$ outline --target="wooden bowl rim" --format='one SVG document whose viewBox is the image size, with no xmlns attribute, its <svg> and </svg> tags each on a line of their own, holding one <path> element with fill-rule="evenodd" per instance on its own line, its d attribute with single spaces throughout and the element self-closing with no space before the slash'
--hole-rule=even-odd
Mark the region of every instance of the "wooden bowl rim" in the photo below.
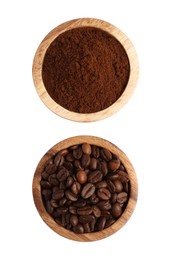
<svg viewBox="0 0 176 260">
<path fill-rule="evenodd" d="M 85 242 L 99 240 L 107 237 L 113 234 L 117 231 L 124 226 L 131 216 L 135 208 L 137 200 L 138 194 L 138 188 L 137 177 L 134 169 L 130 161 L 124 152 L 112 143 L 106 140 L 99 137 L 91 136 L 74 136 L 76 137 L 71 137 L 59 142 L 49 149 L 41 159 L 38 164 L 34 174 L 32 187 L 33 195 L 34 202 L 39 214 L 45 223 L 54 231 L 60 235 L 66 238 L 73 240 Z M 84 142 L 100 146 L 109 149 L 112 153 L 117 154 L 124 165 L 129 175 L 130 179 L 130 197 L 127 205 L 124 212 L 116 222 L 108 228 L 98 232 L 79 234 L 75 234 L 75 233 L 64 228 L 58 225 L 47 212 L 43 204 L 40 187 L 41 173 L 43 166 L 50 157 L 60 150 L 64 149 L 76 144 L 86 143 Z"/>
<path fill-rule="evenodd" d="M 128 101 L 132 95 L 136 86 L 139 72 L 139 67 L 137 55 L 135 49 L 133 45 L 127 36 L 119 29 L 113 25 L 105 21 L 99 19 L 93 18 L 79 18 L 64 23 L 59 25 L 48 33 L 39 46 L 34 57 L 33 66 L 32 71 L 34 84 L 36 88 L 38 94 L 41 99 L 46 106 L 52 111 L 56 114 L 62 117 L 73 121 L 84 122 L 88 122 L 97 121 L 105 118 L 110 116 L 115 113 L 123 107 Z M 117 39 L 121 43 L 125 50 L 129 59 L 130 67 L 130 74 L 128 82 L 125 90 L 118 100 L 106 109 L 93 113 L 78 113 L 70 111 L 61 106 L 54 101 L 47 92 L 42 79 L 42 70 L 43 60 L 46 52 L 49 46 L 54 39 L 62 33 L 68 30 L 80 27 L 87 27 L 85 26 L 95 27 L 103 30 L 109 33 Z"/>
</svg>

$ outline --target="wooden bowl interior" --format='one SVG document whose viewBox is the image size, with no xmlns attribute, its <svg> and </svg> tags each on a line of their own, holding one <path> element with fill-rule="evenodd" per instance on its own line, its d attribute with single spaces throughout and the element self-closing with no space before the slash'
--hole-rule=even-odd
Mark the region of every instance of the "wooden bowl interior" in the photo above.
<svg viewBox="0 0 176 260">
<path fill-rule="evenodd" d="M 33 196 L 36 207 L 40 215 L 47 225 L 53 230 L 62 236 L 72 240 L 81 241 L 93 241 L 105 238 L 111 235 L 119 230 L 128 220 L 132 214 L 134 210 L 137 201 L 138 191 L 137 179 L 134 168 L 131 163 L 127 157 L 118 147 L 111 143 L 101 138 L 96 137 L 92 136 L 76 136 L 78 137 L 73 137 L 62 141 L 57 144 L 50 149 L 42 158 L 39 163 L 36 169 L 33 180 Z M 51 156 L 52 156 L 62 149 L 67 148 L 73 145 L 78 144 L 85 143 L 85 142 L 105 148 L 111 151 L 112 153 L 117 154 L 124 165 L 129 175 L 130 181 L 130 193 L 129 200 L 125 209 L 123 213 L 117 221 L 112 225 L 108 228 L 98 232 L 89 233 L 81 234 L 77 234 L 62 227 L 57 224 L 47 212 L 43 204 L 41 193 L 40 183 L 41 177 L 41 173 L 45 164 Z"/>
<path fill-rule="evenodd" d="M 136 52 L 131 42 L 125 34 L 116 27 L 104 21 L 98 19 L 88 18 L 82 18 L 69 21 L 58 26 L 49 33 L 44 39 L 39 46 L 36 52 L 33 63 L 33 78 L 35 86 L 39 96 L 46 106 L 52 111 L 58 115 L 64 118 L 75 121 L 86 122 L 96 121 L 110 116 L 118 111 L 123 106 L 126 104 L 133 93 L 136 86 L 137 81 L 138 77 L 139 69 L 138 61 Z M 125 90 L 118 100 L 106 109 L 93 113 L 84 114 L 82 113 L 76 113 L 68 110 L 64 108 L 55 102 L 50 96 L 46 90 L 42 78 L 42 70 L 43 60 L 46 52 L 51 43 L 62 33 L 68 30 L 84 26 L 90 26 L 98 28 L 103 30 L 109 33 L 117 39 L 121 43 L 125 50 L 129 59 L 130 67 L 130 74 L 127 86 L 126 86 Z"/>
</svg>

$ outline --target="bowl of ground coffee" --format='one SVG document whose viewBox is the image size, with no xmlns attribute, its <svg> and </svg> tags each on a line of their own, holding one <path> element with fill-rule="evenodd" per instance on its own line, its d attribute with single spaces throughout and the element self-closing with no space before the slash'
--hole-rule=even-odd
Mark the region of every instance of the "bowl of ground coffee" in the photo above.
<svg viewBox="0 0 176 260">
<path fill-rule="evenodd" d="M 64 118 L 76 121 L 87 122 L 99 120 L 108 117 L 118 111 L 130 98 L 136 86 L 138 75 L 138 61 L 136 52 L 131 42 L 125 34 L 116 27 L 102 20 L 90 18 L 83 18 L 69 21 L 58 26 L 49 33 L 40 44 L 36 52 L 33 63 L 33 78 L 36 89 L 41 99 L 47 107 L 58 115 Z"/>
<path fill-rule="evenodd" d="M 134 168 L 125 154 L 116 146 L 108 141 L 98 137 L 90 136 L 76 136 L 64 140 L 58 143 L 49 150 L 41 159 L 36 169 L 33 180 L 33 196 L 36 207 L 41 217 L 49 227 L 57 233 L 66 238 L 78 241 L 93 241 L 105 238 L 117 232 L 129 219 L 133 212 L 137 201 L 138 191 L 137 179 Z"/>
</svg>

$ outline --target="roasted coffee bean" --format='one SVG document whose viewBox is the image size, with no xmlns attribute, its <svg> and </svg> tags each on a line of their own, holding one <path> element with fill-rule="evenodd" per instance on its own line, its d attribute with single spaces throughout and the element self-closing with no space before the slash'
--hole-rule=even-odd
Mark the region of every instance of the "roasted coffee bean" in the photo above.
<svg viewBox="0 0 176 260">
<path fill-rule="evenodd" d="M 50 164 L 45 167 L 45 171 L 49 174 L 53 174 L 56 173 L 57 169 L 56 165 L 52 164 Z"/>
<path fill-rule="evenodd" d="M 107 228 L 113 224 L 115 223 L 115 219 L 113 218 L 111 218 L 106 221 L 105 228 Z"/>
<path fill-rule="evenodd" d="M 70 218 L 70 222 L 72 226 L 76 226 L 78 223 L 78 219 L 77 215 L 71 215 Z"/>
<path fill-rule="evenodd" d="M 95 217 L 92 215 L 84 215 L 83 217 L 83 215 L 79 217 L 79 222 L 83 224 L 93 222 L 91 221 L 95 221 Z"/>
<path fill-rule="evenodd" d="M 47 189 L 43 189 L 42 192 L 43 197 L 44 195 L 45 200 L 49 200 L 51 198 L 51 194 L 52 194 L 51 190 Z"/>
<path fill-rule="evenodd" d="M 121 182 L 117 179 L 118 180 L 116 180 L 113 182 L 115 186 L 115 191 L 118 193 L 122 192 L 123 188 L 123 186 Z"/>
<path fill-rule="evenodd" d="M 90 155 L 87 154 L 83 154 L 83 155 L 81 159 L 81 164 L 83 168 L 85 168 L 89 166 L 90 162 Z"/>
<path fill-rule="evenodd" d="M 88 202 L 89 200 L 90 204 L 93 204 L 94 205 L 98 203 L 99 202 L 99 198 L 97 197 L 95 193 L 89 198 Z"/>
<path fill-rule="evenodd" d="M 80 234 L 84 233 L 84 230 L 83 225 L 79 224 L 78 225 L 73 227 L 73 231 L 76 233 Z"/>
<path fill-rule="evenodd" d="M 102 200 L 109 200 L 111 196 L 111 195 L 110 191 L 106 188 L 102 188 L 98 189 L 97 193 L 98 197 Z"/>
<path fill-rule="evenodd" d="M 100 154 L 102 159 L 106 161 L 110 161 L 112 159 L 112 155 L 110 151 L 104 148 L 100 150 Z"/>
<path fill-rule="evenodd" d="M 117 203 L 113 204 L 113 205 L 111 209 L 111 213 L 114 218 L 118 218 L 121 214 L 122 213 L 122 209 L 118 203 Z"/>
<path fill-rule="evenodd" d="M 72 214 L 76 215 L 77 213 L 77 208 L 73 206 L 70 205 L 69 208 L 69 212 Z"/>
<path fill-rule="evenodd" d="M 77 181 L 81 184 L 82 184 L 86 183 L 87 179 L 87 175 L 85 171 L 81 170 L 79 171 L 78 171 L 76 175 Z"/>
<path fill-rule="evenodd" d="M 58 205 L 58 201 L 53 199 L 51 199 L 50 202 L 51 206 L 55 208 L 56 208 L 60 205 Z"/>
<path fill-rule="evenodd" d="M 83 226 L 85 234 L 86 233 L 90 233 L 91 232 L 90 227 L 90 223 L 84 223 Z"/>
<path fill-rule="evenodd" d="M 101 216 L 101 212 L 99 208 L 95 205 L 92 206 L 92 211 L 95 217 L 98 218 Z"/>
<path fill-rule="evenodd" d="M 72 203 L 73 206 L 76 207 L 82 207 L 86 206 L 86 201 L 82 199 L 81 199 L 77 201 Z"/>
<path fill-rule="evenodd" d="M 70 200 L 71 201 L 77 201 L 78 198 L 76 194 L 75 194 L 69 190 L 66 190 L 65 193 L 66 198 Z"/>
<path fill-rule="evenodd" d="M 62 153 L 57 153 L 57 154 L 54 160 L 54 164 L 57 166 L 62 166 L 64 162 L 64 157 L 60 154 Z"/>
<path fill-rule="evenodd" d="M 97 168 L 97 159 L 95 158 L 91 158 L 89 166 L 89 169 L 94 170 L 98 169 Z"/>
<path fill-rule="evenodd" d="M 116 160 L 112 159 L 114 160 L 109 161 L 108 166 L 110 170 L 115 171 L 120 167 L 120 159 Z"/>
<path fill-rule="evenodd" d="M 125 203 L 128 199 L 128 194 L 125 192 L 120 192 L 122 193 L 118 193 L 117 196 L 117 202 L 121 204 Z"/>
<path fill-rule="evenodd" d="M 80 215 L 84 215 L 82 216 L 89 215 L 92 213 L 92 207 L 90 206 L 84 206 L 86 207 L 81 207 L 77 209 L 77 214 Z"/>
<path fill-rule="evenodd" d="M 51 206 L 50 201 L 47 200 L 46 203 L 46 209 L 49 214 L 52 214 L 54 210 L 55 209 Z"/>
<path fill-rule="evenodd" d="M 91 145 L 87 143 L 83 143 L 85 144 L 82 144 L 82 150 L 84 154 L 86 154 L 90 155 L 91 153 Z"/>
<path fill-rule="evenodd" d="M 44 171 L 44 173 L 43 171 L 41 175 L 44 180 L 47 180 L 49 176 L 49 174 L 48 173 Z"/>
<path fill-rule="evenodd" d="M 75 181 L 72 185 L 71 187 L 71 191 L 75 194 L 77 195 L 80 191 L 81 189 L 81 184 L 79 182 Z"/>
<path fill-rule="evenodd" d="M 90 198 L 88 197 L 92 196 L 95 191 L 95 187 L 94 184 L 90 183 L 87 183 L 83 188 L 81 194 L 81 196 L 85 199 Z"/>
<path fill-rule="evenodd" d="M 109 201 L 107 200 L 105 201 L 101 201 L 97 203 L 99 204 L 97 204 L 101 211 L 102 210 L 109 210 L 111 207 L 111 205 Z"/>
<path fill-rule="evenodd" d="M 47 181 L 40 180 L 42 181 L 40 182 L 41 186 L 45 189 L 50 189 L 51 188 L 51 184 Z"/>
<path fill-rule="evenodd" d="M 113 204 L 117 201 L 117 195 L 118 194 L 114 193 L 112 194 L 111 195 L 110 201 L 112 205 Z"/>
<path fill-rule="evenodd" d="M 101 181 L 103 177 L 103 175 L 99 170 L 95 170 L 97 171 L 94 171 L 88 174 L 88 182 L 92 183 L 96 183 Z"/>
<path fill-rule="evenodd" d="M 106 161 L 102 161 L 101 164 L 101 171 L 105 177 L 108 173 L 108 169 L 107 162 Z"/>
<path fill-rule="evenodd" d="M 73 157 L 76 159 L 81 159 L 83 152 L 81 148 L 80 147 L 78 148 L 73 151 Z"/>
<path fill-rule="evenodd" d="M 64 190 L 58 190 L 60 191 L 56 191 L 56 192 L 52 194 L 52 199 L 56 200 L 60 200 L 64 195 Z"/>
<path fill-rule="evenodd" d="M 122 183 L 128 182 L 129 181 L 129 177 L 127 173 L 123 171 L 120 170 L 117 172 L 118 178 Z"/>
<path fill-rule="evenodd" d="M 66 160 L 69 162 L 72 162 L 76 159 L 74 158 L 72 153 L 68 153 L 66 156 Z"/>
<path fill-rule="evenodd" d="M 107 182 L 105 181 L 100 181 L 102 182 L 97 182 L 95 185 L 95 187 L 99 189 L 99 188 L 103 188 L 107 187 Z"/>
<path fill-rule="evenodd" d="M 67 169 L 68 171 L 72 171 L 74 167 L 73 166 L 72 162 L 64 162 L 63 165 L 63 167 Z"/>
<path fill-rule="evenodd" d="M 102 216 L 104 217 L 100 217 L 98 220 L 97 225 L 97 229 L 100 231 L 104 229 L 105 227 L 106 221 L 106 217 Z"/>
<path fill-rule="evenodd" d="M 66 180 L 66 187 L 68 188 L 73 184 L 74 180 L 72 176 L 68 176 Z"/>
<path fill-rule="evenodd" d="M 53 174 L 49 176 L 48 179 L 49 183 L 53 186 L 57 186 L 59 183 L 57 179 L 57 178 L 56 174 Z"/>
<path fill-rule="evenodd" d="M 112 225 L 121 215 L 125 209 L 129 196 L 130 185 L 129 176 L 124 166 L 117 155 L 113 154 L 107 149 L 86 143 L 81 144 L 76 144 L 55 154 L 51 154 L 51 158 L 47 161 L 41 173 L 41 179 L 40 183 L 43 202 L 47 212 L 48 212 L 58 225 L 60 225 L 67 229 L 79 234 L 100 231 Z"/>
<path fill-rule="evenodd" d="M 92 147 L 92 154 L 95 158 L 99 158 L 100 154 L 100 150 L 99 147 L 98 147 L 94 145 Z"/>
<path fill-rule="evenodd" d="M 69 172 L 66 168 L 62 167 L 57 174 L 57 178 L 61 183 L 61 181 L 65 181 L 69 175 Z"/>
<path fill-rule="evenodd" d="M 82 170 L 82 168 L 80 160 L 75 160 L 74 163 L 74 167 L 80 170 Z"/>
<path fill-rule="evenodd" d="M 59 206 L 64 206 L 66 204 L 67 200 L 64 196 L 63 198 L 59 200 Z"/>
<path fill-rule="evenodd" d="M 111 193 L 115 193 L 116 189 L 116 188 L 114 184 L 111 180 L 107 180 L 107 184 L 108 188 L 109 189 Z"/>
</svg>

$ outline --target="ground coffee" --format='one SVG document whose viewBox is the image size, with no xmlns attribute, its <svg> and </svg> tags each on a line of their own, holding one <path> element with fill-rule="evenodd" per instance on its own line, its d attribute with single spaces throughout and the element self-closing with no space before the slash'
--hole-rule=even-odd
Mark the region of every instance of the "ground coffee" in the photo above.
<svg viewBox="0 0 176 260">
<path fill-rule="evenodd" d="M 48 93 L 52 99 L 63 107 L 71 111 L 82 113 L 90 113 L 100 111 L 112 105 L 122 94 L 128 82 L 130 69 L 129 61 L 126 53 L 122 45 L 112 36 L 108 33 L 100 29 L 92 27 L 82 27 L 67 31 L 59 35 L 51 44 L 47 50 L 43 61 L 42 74 L 44 84 Z"/>
<path fill-rule="evenodd" d="M 44 167 L 41 176 L 41 191 L 44 205 L 47 211 L 58 224 L 69 230 L 71 230 L 76 233 L 86 233 L 100 231 L 112 225 L 122 214 L 128 202 L 130 186 L 129 177 L 124 167 L 119 158 L 108 150 L 97 146 L 84 143 L 85 144 L 75 145 L 60 151 L 52 157 L 49 160 Z"/>
</svg>

